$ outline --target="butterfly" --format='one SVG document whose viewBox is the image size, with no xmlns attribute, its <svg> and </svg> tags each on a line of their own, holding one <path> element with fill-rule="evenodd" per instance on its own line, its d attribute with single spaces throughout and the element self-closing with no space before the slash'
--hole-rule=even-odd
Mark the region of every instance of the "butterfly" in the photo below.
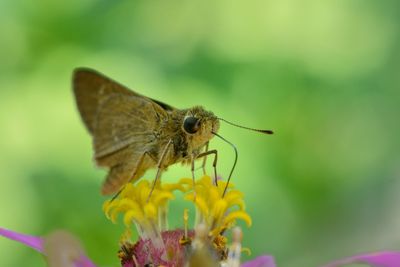
<svg viewBox="0 0 400 267">
<path fill-rule="evenodd" d="M 184 109 L 178 109 L 162 102 L 145 96 L 131 90 L 115 81 L 96 71 L 88 68 L 76 68 L 73 73 L 73 89 L 78 110 L 85 125 L 93 140 L 94 158 L 98 166 L 109 168 L 108 174 L 102 186 L 101 192 L 105 195 L 116 194 L 127 182 L 133 182 L 141 178 L 149 168 L 158 168 L 154 184 L 160 177 L 162 172 L 170 165 L 181 162 L 190 164 L 193 178 L 194 180 L 194 160 L 204 157 L 202 166 L 204 171 L 205 160 L 207 156 L 214 155 L 213 163 L 215 183 L 217 183 L 217 174 L 216 167 L 218 154 L 217 150 L 208 150 L 209 141 L 216 136 L 233 145 L 217 133 L 219 129 L 221 120 L 236 126 L 268 134 L 273 131 L 254 129 L 238 125 L 217 117 L 213 112 L 205 110 L 202 106 L 196 106 Z M 234 166 L 228 178 L 228 183 L 233 171 Z M 234 146 L 236 152 L 235 167 L 237 158 L 237 152 Z"/>
</svg>

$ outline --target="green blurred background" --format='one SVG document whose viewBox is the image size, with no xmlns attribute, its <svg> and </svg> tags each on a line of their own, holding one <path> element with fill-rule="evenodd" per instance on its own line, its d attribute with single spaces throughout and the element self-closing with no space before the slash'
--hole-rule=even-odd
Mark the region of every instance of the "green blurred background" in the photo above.
<svg viewBox="0 0 400 267">
<path fill-rule="evenodd" d="M 360 252 L 384 249 L 400 249 L 400 212 L 398 208 L 400 184 L 400 119 L 400 6 L 397 0 L 370 1 L 350 0 L 322 1 L 317 0 L 223 1 L 108 1 L 84 0 L 56 1 L 4 1 L 0 1 L 0 164 L 1 176 L 0 199 L 0 226 L 41 236 L 55 229 L 64 228 L 79 236 L 91 257 L 101 266 L 118 266 L 116 253 L 122 228 L 107 221 L 101 211 L 102 201 L 99 190 L 105 171 L 96 169 L 92 160 L 91 139 L 85 130 L 75 107 L 70 84 L 72 70 L 79 66 L 87 66 L 98 70 L 143 94 L 181 108 L 200 104 L 226 119 L 249 126 L 276 130 L 275 136 L 263 136 L 222 124 L 220 133 L 238 146 L 239 162 L 233 180 L 246 196 L 248 210 L 254 219 L 253 228 L 245 229 L 244 246 L 252 249 L 253 256 L 267 253 L 275 256 L 279 266 L 288 267 L 316 266 L 331 260 Z M 31 250 L 8 240 L 0 239 L 0 266 L 44 266 L 42 258 Z M 211 145 L 220 151 L 219 172 L 226 177 L 233 161 L 233 150 L 221 141 L 214 139 Z M 190 174 L 189 169 L 178 166 L 163 174 L 164 181 L 175 181 Z M 183 203 L 177 203 L 171 214 L 172 225 L 181 225 Z M 151 171 L 146 177 L 154 177 Z"/>
</svg>

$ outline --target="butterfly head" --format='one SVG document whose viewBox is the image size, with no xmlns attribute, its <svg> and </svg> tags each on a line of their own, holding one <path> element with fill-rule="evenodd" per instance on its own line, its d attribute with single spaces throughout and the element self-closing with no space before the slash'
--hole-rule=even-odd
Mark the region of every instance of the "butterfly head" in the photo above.
<svg viewBox="0 0 400 267">
<path fill-rule="evenodd" d="M 184 132 L 188 135 L 189 139 L 191 139 L 195 147 L 204 145 L 208 141 L 214 136 L 213 132 L 217 132 L 219 128 L 219 120 L 212 112 L 206 111 L 203 107 L 197 106 L 187 110 L 182 122 L 182 128 Z"/>
</svg>

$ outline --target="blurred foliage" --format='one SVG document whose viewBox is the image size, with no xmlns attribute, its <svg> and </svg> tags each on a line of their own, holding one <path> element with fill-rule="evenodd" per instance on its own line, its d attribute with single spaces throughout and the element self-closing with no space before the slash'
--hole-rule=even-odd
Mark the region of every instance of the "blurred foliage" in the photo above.
<svg viewBox="0 0 400 267">
<path fill-rule="evenodd" d="M 253 255 L 266 253 L 274 255 L 281 267 L 315 266 L 333 259 L 364 251 L 400 248 L 399 176 L 400 96 L 400 9 L 399 2 L 394 0 L 368 1 L 271 0 L 267 1 L 110 1 L 82 0 L 60 1 L 5 1 L 0 1 L 0 126 L 0 165 L 2 173 L 0 226 L 31 234 L 41 235 L 62 227 L 79 236 L 92 258 L 102 266 L 118 266 L 116 255 L 121 227 L 108 223 L 101 211 L 102 198 L 98 192 L 105 171 L 94 168 L 90 138 L 80 121 L 71 92 L 70 79 L 73 68 L 83 66 L 94 68 L 143 94 L 181 108 L 201 104 L 224 118 L 253 127 L 274 129 L 277 135 L 265 137 L 223 124 L 220 133 L 238 146 L 240 154 L 234 182 L 245 193 L 249 212 L 254 218 L 254 227 L 245 230 L 244 246 L 252 248 Z M 44 266 L 41 257 L 29 249 L 0 238 L 0 266 Z M 215 139 L 211 145 L 220 151 L 219 170 L 222 176 L 227 175 L 233 160 L 231 148 Z M 164 174 L 164 180 L 176 180 L 189 174 L 189 169 L 176 166 Z M 173 221 L 179 226 L 182 210 L 181 206 L 170 211 Z M 147 178 L 155 177 L 150 171 Z"/>
</svg>

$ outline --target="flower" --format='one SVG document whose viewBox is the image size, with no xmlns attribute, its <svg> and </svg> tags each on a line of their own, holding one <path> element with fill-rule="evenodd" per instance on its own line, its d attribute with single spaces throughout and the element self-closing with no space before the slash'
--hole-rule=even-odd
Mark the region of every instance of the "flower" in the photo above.
<svg viewBox="0 0 400 267">
<path fill-rule="evenodd" d="M 123 215 L 123 221 L 127 229 L 128 234 L 123 236 L 119 256 L 123 266 L 142 266 L 149 264 L 156 266 L 184 266 L 192 261 L 201 266 L 239 266 L 240 260 L 242 235 L 240 228 L 235 228 L 232 245 L 228 246 L 228 240 L 224 233 L 233 227 L 237 220 L 243 220 L 249 227 L 251 223 L 251 218 L 246 212 L 242 193 L 231 186 L 224 196 L 223 194 L 226 182 L 221 181 L 215 186 L 209 176 L 204 176 L 193 184 L 192 179 L 181 179 L 177 184 L 163 184 L 159 183 L 154 186 L 146 180 L 142 180 L 136 184 L 128 184 L 117 197 L 104 203 L 103 209 L 107 217 L 115 223 L 119 214 Z M 173 192 L 177 190 L 185 193 L 185 200 L 189 201 L 195 205 L 196 211 L 196 217 L 193 229 L 189 229 L 188 222 L 188 209 L 183 210 L 183 229 L 168 230 L 168 204 L 174 197 Z M 133 243 L 128 239 L 131 231 L 131 225 L 135 227 L 140 239 Z"/>
</svg>

